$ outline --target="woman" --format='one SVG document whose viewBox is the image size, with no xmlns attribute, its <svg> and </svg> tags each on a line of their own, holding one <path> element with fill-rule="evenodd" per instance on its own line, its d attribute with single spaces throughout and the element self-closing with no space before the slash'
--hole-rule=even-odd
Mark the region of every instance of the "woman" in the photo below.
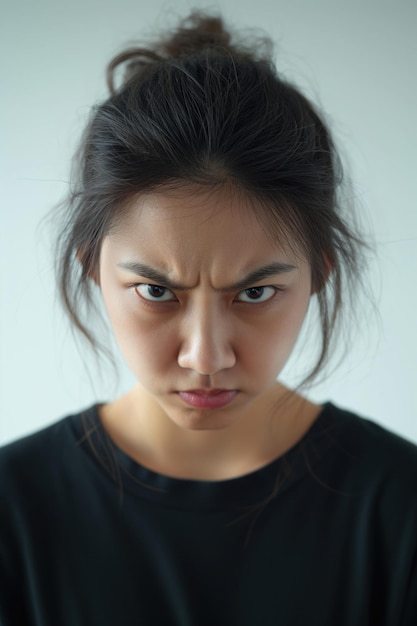
<svg viewBox="0 0 417 626">
<path fill-rule="evenodd" d="M 81 145 L 78 181 L 66 205 L 59 245 L 58 276 L 64 304 L 75 326 L 99 349 L 83 313 L 82 302 L 92 305 L 101 298 L 122 353 L 138 384 L 119 400 L 94 406 L 4 448 L 1 453 L 0 584 L 0 621 L 1 625 L 227 624 L 412 625 L 417 617 L 417 447 L 369 421 L 329 404 L 318 406 L 276 380 L 292 351 L 308 313 L 320 338 L 320 351 L 303 384 L 313 381 L 327 361 L 338 327 L 347 286 L 361 284 L 363 244 L 344 214 L 340 196 L 341 169 L 328 129 L 308 99 L 276 73 L 266 52 L 233 43 L 221 20 L 194 14 L 173 33 L 150 48 L 128 50 L 109 65 L 110 97 L 94 110 Z M 121 86 L 115 86 L 114 73 L 122 63 L 126 69 Z"/>
</svg>

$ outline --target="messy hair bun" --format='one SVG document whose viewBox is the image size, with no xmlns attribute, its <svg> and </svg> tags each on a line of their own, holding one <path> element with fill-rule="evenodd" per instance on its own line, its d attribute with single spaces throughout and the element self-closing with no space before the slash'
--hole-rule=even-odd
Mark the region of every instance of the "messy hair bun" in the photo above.
<svg viewBox="0 0 417 626">
<path fill-rule="evenodd" d="M 311 380 L 321 369 L 330 354 L 331 340 L 340 321 L 345 294 L 357 294 L 361 278 L 362 243 L 352 228 L 340 191 L 343 178 L 340 162 L 327 125 L 313 104 L 293 85 L 277 73 L 273 63 L 269 39 L 239 41 L 225 27 L 221 18 L 193 12 L 179 27 L 150 46 L 128 49 L 111 61 L 107 72 L 111 96 L 94 109 L 78 155 L 78 176 L 66 206 L 65 222 L 59 241 L 58 275 L 64 304 L 77 328 L 97 347 L 97 343 L 78 309 L 82 295 L 86 303 L 94 303 L 94 284 L 90 278 L 97 275 L 102 240 L 121 214 L 121 208 L 135 196 L 169 185 L 186 185 L 193 183 L 211 188 L 226 184 L 254 198 L 260 219 L 279 242 L 283 236 L 297 247 L 309 262 L 321 321 L 321 350 L 307 378 Z M 115 87 L 115 72 L 123 65 L 126 73 L 119 86 Z"/>
<path fill-rule="evenodd" d="M 200 53 L 205 50 L 216 49 L 225 54 L 229 53 L 232 57 L 239 56 L 245 56 L 253 57 L 255 52 L 254 47 L 246 49 L 245 45 L 242 41 L 236 46 L 232 41 L 231 32 L 226 29 L 223 21 L 220 17 L 205 15 L 197 12 L 193 12 L 179 24 L 177 28 L 169 34 L 154 42 L 149 48 L 137 47 L 127 49 L 112 59 L 107 68 L 107 83 L 111 94 L 115 94 L 115 73 L 120 66 L 124 65 L 124 76 L 122 85 L 145 71 L 149 64 L 171 60 Z M 266 36 L 257 40 L 257 53 L 269 58 L 272 47 L 272 43 Z"/>
</svg>

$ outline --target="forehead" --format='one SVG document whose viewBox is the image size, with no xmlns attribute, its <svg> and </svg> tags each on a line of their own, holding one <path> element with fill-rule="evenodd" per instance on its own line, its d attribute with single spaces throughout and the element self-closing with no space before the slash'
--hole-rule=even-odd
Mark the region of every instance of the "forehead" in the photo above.
<svg viewBox="0 0 417 626">
<path fill-rule="evenodd" d="M 102 249 L 102 270 L 110 261 L 112 265 L 134 261 L 147 264 L 165 273 L 170 278 L 193 284 L 205 276 L 214 284 L 232 283 L 256 268 L 275 262 L 286 263 L 300 267 L 306 263 L 288 243 L 288 239 L 277 240 L 260 218 L 261 205 L 245 194 L 223 189 L 200 190 L 190 186 L 173 190 L 153 192 L 138 197 L 125 207 L 116 226 L 104 241 Z"/>
</svg>

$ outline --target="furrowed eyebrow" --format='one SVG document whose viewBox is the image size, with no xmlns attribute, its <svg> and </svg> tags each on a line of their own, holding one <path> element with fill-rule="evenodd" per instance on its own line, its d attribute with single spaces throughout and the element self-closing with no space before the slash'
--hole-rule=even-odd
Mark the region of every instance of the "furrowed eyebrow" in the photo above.
<svg viewBox="0 0 417 626">
<path fill-rule="evenodd" d="M 270 277 L 271 277 L 290 272 L 298 268 L 297 266 L 290 264 L 275 262 L 255 270 L 233 285 L 219 289 L 223 292 L 234 291 L 240 291 L 252 286 L 258 282 Z"/>
<path fill-rule="evenodd" d="M 267 278 L 290 272 L 298 268 L 295 265 L 277 262 L 274 262 L 255 270 L 239 281 L 229 286 L 221 288 L 217 291 L 224 292 L 240 291 L 252 286 L 258 282 Z M 118 267 L 120 267 L 134 273 L 139 276 L 153 281 L 159 285 L 174 290 L 183 291 L 191 288 L 173 281 L 163 274 L 154 268 L 142 263 L 131 261 L 126 262 L 118 263 Z"/>
<path fill-rule="evenodd" d="M 186 290 L 188 287 L 175 282 L 171 280 L 162 273 L 155 269 L 145 264 L 140 263 L 138 262 L 130 261 L 128 262 L 118 263 L 118 267 L 125 269 L 134 273 L 139 276 L 149 279 L 161 286 L 178 291 Z"/>
</svg>

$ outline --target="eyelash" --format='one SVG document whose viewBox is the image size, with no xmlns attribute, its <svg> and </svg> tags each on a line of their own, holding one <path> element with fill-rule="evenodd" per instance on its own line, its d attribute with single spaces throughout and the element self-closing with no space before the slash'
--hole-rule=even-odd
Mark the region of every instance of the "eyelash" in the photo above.
<svg viewBox="0 0 417 626">
<path fill-rule="evenodd" d="M 134 290 L 137 295 L 143 300 L 147 303 L 158 303 L 163 302 L 163 303 L 175 301 L 175 297 L 171 299 L 164 300 L 162 298 L 148 299 L 138 292 L 140 287 L 151 288 L 163 290 L 169 294 L 174 295 L 172 291 L 160 285 L 144 283 L 138 283 L 134 285 Z"/>
<path fill-rule="evenodd" d="M 167 288 L 163 286 L 149 283 L 137 283 L 132 286 L 136 295 L 146 304 L 151 306 L 155 304 L 164 303 L 164 304 L 177 301 L 176 300 L 175 294 Z M 283 292 L 284 288 L 270 285 L 263 285 L 261 286 L 256 286 L 247 288 L 238 293 L 238 294 L 234 301 L 246 304 L 265 304 L 274 299 L 278 292 Z M 138 291 L 140 287 L 150 288 L 164 290 L 162 296 L 166 294 L 172 294 L 174 298 L 164 299 L 160 298 L 150 299 L 147 298 Z M 238 300 L 237 298 L 243 294 L 248 295 L 248 292 L 253 292 L 259 290 L 273 290 L 273 293 L 267 298 L 263 300 L 259 298 L 244 300 Z"/>
</svg>

